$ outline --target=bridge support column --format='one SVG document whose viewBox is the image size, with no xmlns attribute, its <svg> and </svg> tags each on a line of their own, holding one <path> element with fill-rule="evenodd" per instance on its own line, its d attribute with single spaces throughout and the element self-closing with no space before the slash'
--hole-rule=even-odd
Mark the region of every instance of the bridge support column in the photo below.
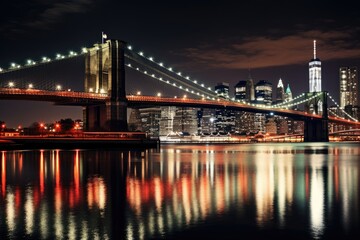
<svg viewBox="0 0 360 240">
<path fill-rule="evenodd" d="M 95 106 L 87 106 L 84 112 L 84 119 L 86 131 L 128 131 L 127 120 L 127 102 L 125 90 L 125 58 L 124 54 L 126 43 L 119 40 L 107 40 L 106 43 L 101 44 L 97 44 L 92 48 L 88 49 L 85 66 L 86 73 L 85 76 L 85 92 L 91 92 L 107 94 L 108 98 L 106 104 Z"/>
<path fill-rule="evenodd" d="M 83 111 L 84 129 L 88 131 L 105 131 L 106 121 L 107 120 L 103 117 L 106 116 L 106 110 L 105 105 L 97 105 L 95 106 L 88 106 L 83 109 Z"/>
<path fill-rule="evenodd" d="M 327 142 L 329 141 L 328 130 L 328 120 L 322 119 L 308 119 L 310 120 L 305 120 L 304 125 L 304 142 Z"/>
<path fill-rule="evenodd" d="M 128 131 L 127 118 L 127 103 L 122 101 L 110 101 L 106 103 L 106 117 L 107 115 L 106 126 L 107 126 L 109 131 Z"/>
<path fill-rule="evenodd" d="M 308 118 L 304 120 L 304 142 L 329 142 L 329 127 L 328 122 L 327 99 L 327 92 L 311 92 L 306 94 L 305 98 L 310 99 L 305 105 L 305 111 L 311 114 L 315 114 L 323 116 L 321 118 Z"/>
</svg>

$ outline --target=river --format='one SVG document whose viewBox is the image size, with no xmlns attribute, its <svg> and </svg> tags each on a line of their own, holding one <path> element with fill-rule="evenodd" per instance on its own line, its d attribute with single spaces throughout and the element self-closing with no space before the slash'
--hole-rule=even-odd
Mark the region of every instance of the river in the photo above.
<svg viewBox="0 0 360 240">
<path fill-rule="evenodd" d="M 30 150 L 1 152 L 0 225 L 0 239 L 222 239 L 357 239 L 360 235 L 360 177 L 360 145 L 356 143 L 255 143 L 257 144 L 161 145 L 159 149 L 137 150 Z"/>
</svg>

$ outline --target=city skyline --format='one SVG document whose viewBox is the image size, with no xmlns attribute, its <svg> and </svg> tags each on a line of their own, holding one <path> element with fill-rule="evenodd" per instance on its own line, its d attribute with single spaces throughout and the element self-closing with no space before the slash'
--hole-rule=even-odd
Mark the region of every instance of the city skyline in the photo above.
<svg viewBox="0 0 360 240">
<path fill-rule="evenodd" d="M 136 48 L 198 79 L 213 87 L 219 82 L 228 82 L 230 86 L 230 94 L 234 95 L 234 86 L 240 80 L 247 80 L 249 68 L 255 83 L 261 80 L 268 80 L 275 86 L 280 77 L 286 87 L 289 83 L 294 96 L 309 90 L 308 62 L 312 57 L 312 41 L 316 38 L 318 47 L 317 54 L 322 62 L 322 88 L 338 99 L 339 91 L 339 68 L 345 66 L 359 66 L 359 42 L 356 37 L 359 33 L 359 17 L 351 13 L 352 9 L 345 13 L 338 8 L 336 3 L 327 3 L 323 1 L 312 3 L 310 8 L 307 1 L 299 2 L 296 9 L 281 0 L 272 12 L 267 12 L 270 3 L 259 1 L 252 3 L 225 3 L 219 4 L 215 1 L 183 2 L 177 7 L 161 1 L 154 3 L 122 3 L 121 7 L 133 10 L 117 12 L 121 4 L 110 1 L 73 0 L 65 3 L 58 1 L 30 1 L 26 3 L 5 3 L 8 12 L 2 16 L 3 20 L 0 24 L 1 42 L 1 50 L 0 67 L 7 68 L 12 61 L 21 63 L 30 58 L 39 58 L 43 55 L 53 55 L 58 51 L 63 52 L 80 49 L 84 46 L 91 47 L 93 43 L 101 41 L 101 31 L 105 32 L 109 38 L 121 39 L 128 42 Z M 0 120 L 4 120 L 14 127 L 27 119 L 29 124 L 35 121 L 45 121 L 70 117 L 74 119 L 82 117 L 82 109 L 54 106 L 50 103 L 24 103 L 20 101 L 2 101 L 0 105 Z M 256 8 L 259 3 L 264 9 Z M 5 114 L 11 110 L 11 116 Z M 346 6 L 346 1 L 341 3 Z"/>
</svg>

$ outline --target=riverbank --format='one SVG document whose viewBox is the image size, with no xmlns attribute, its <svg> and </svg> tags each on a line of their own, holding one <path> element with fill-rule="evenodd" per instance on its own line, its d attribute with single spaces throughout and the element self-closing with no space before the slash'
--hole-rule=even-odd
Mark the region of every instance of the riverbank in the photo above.
<svg viewBox="0 0 360 240">
<path fill-rule="evenodd" d="M 117 138 L 87 138 L 65 137 L 8 137 L 0 139 L 0 150 L 14 150 L 37 149 L 105 149 L 109 149 L 113 148 L 118 149 L 133 149 L 156 148 L 159 146 L 159 141 L 151 139 L 137 139 L 125 138 L 121 139 Z"/>
</svg>

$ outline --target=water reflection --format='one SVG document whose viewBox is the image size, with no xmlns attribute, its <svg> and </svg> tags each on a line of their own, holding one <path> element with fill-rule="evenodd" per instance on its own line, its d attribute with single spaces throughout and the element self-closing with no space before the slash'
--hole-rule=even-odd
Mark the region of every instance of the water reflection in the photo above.
<svg viewBox="0 0 360 240">
<path fill-rule="evenodd" d="M 325 199 L 324 190 L 324 180 L 322 168 L 323 166 L 323 156 L 317 157 L 312 156 L 310 159 L 311 163 L 310 195 L 310 220 L 313 236 L 315 239 L 320 238 L 324 229 L 324 197 Z"/>
<path fill-rule="evenodd" d="M 242 229 L 254 229 L 253 234 L 270 229 L 274 232 L 281 230 L 291 235 L 294 229 L 301 229 L 303 238 L 321 238 L 333 234 L 339 236 L 358 233 L 357 227 L 359 223 L 359 147 L 351 144 L 324 144 L 312 145 L 300 144 L 268 145 L 254 144 L 256 145 L 163 146 L 160 150 L 132 151 L 63 151 L 59 150 L 43 151 L 2 151 L 1 157 L 0 236 L 15 238 L 66 238 L 103 239 L 112 238 L 143 239 L 165 237 L 175 237 L 182 232 L 205 226 L 209 229 L 222 224 L 226 225 L 228 231 L 238 233 Z"/>
</svg>

